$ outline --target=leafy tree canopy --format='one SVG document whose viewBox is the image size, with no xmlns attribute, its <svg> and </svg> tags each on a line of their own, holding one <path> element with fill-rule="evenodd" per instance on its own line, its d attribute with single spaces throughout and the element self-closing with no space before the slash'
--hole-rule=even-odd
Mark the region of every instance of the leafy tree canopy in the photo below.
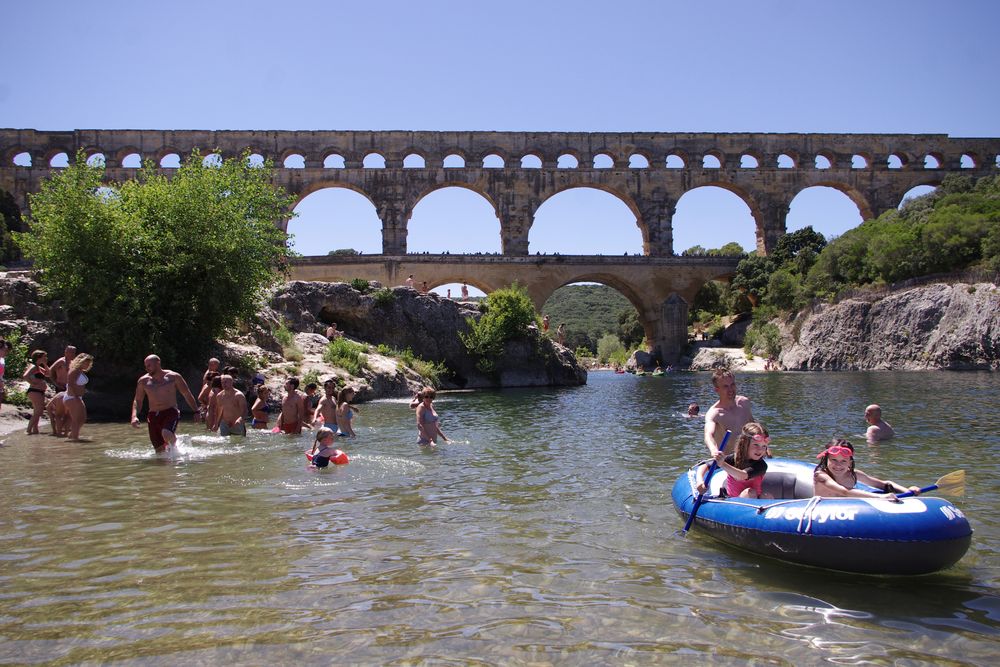
<svg viewBox="0 0 1000 667">
<path fill-rule="evenodd" d="M 477 367 L 485 373 L 492 373 L 507 341 L 527 335 L 529 324 L 536 322 L 537 315 L 532 302 L 523 286 L 516 283 L 509 288 L 496 290 L 488 295 L 485 301 L 484 314 L 477 320 L 468 317 L 469 333 L 460 333 L 461 339 L 469 352 L 477 356 Z"/>
<path fill-rule="evenodd" d="M 278 281 L 288 256 L 284 235 L 274 222 L 288 216 L 292 200 L 269 182 L 270 165 L 248 166 L 247 156 L 207 167 L 195 151 L 170 178 L 160 174 L 152 163 L 146 163 L 135 180 L 104 186 L 104 166 L 88 166 L 82 151 L 70 166 L 53 175 L 31 199 L 30 231 L 17 234 L 15 239 L 39 272 L 44 291 L 63 302 L 70 319 L 104 358 L 130 362 L 152 352 L 177 362 L 199 359 L 212 341 L 238 322 L 256 314 L 264 288 Z"/>
</svg>

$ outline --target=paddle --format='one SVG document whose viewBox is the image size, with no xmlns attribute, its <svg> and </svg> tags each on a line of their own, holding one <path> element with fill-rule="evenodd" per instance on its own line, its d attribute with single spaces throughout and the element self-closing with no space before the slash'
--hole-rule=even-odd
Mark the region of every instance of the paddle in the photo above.
<svg viewBox="0 0 1000 667">
<path fill-rule="evenodd" d="M 695 501 L 688 519 L 683 529 L 682 534 L 686 534 L 692 525 L 699 508 L 708 492 L 708 487 L 710 484 L 712 476 L 718 467 L 717 461 L 713 460 L 705 476 L 706 491 L 698 495 Z M 720 452 L 724 451 L 726 445 L 731 435 L 731 431 L 727 430 L 719 447 Z"/>
<path fill-rule="evenodd" d="M 938 489 L 942 494 L 961 496 L 965 494 L 965 470 L 958 470 L 947 474 L 938 479 L 936 483 L 919 489 L 921 494 Z M 908 491 L 896 495 L 897 499 L 916 495 L 912 491 Z"/>
</svg>

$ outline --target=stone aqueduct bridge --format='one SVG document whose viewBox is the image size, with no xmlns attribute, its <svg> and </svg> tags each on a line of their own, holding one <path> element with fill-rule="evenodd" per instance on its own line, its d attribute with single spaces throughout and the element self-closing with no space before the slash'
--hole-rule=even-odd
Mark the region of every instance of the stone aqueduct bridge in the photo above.
<svg viewBox="0 0 1000 667">
<path fill-rule="evenodd" d="M 538 255 L 532 256 L 488 255 L 414 255 L 308 257 L 294 260 L 291 273 L 293 278 L 312 281 L 348 281 L 354 278 L 376 280 L 386 285 L 401 285 L 411 273 L 419 285 L 426 280 L 428 287 L 466 282 L 487 293 L 517 282 L 525 287 L 535 306 L 539 311 L 554 291 L 564 285 L 577 282 L 599 282 L 617 289 L 636 307 L 652 350 L 671 363 L 675 363 L 687 339 L 688 305 L 704 282 L 715 279 L 729 279 L 738 263 L 738 258 L 711 257 L 587 256 Z"/>
<path fill-rule="evenodd" d="M 824 185 L 844 192 L 867 219 L 897 206 L 907 191 L 919 185 L 937 185 L 950 172 L 978 176 L 999 174 L 1000 138 L 953 138 L 946 135 L 856 134 L 469 132 L 351 131 L 193 131 L 103 130 L 43 131 L 0 129 L 0 187 L 24 214 L 28 209 L 28 197 L 53 170 L 52 159 L 63 152 L 72 159 L 78 150 L 104 157 L 109 181 L 133 178 L 136 157 L 164 165 L 173 153 L 182 158 L 196 148 L 230 160 L 245 152 L 274 161 L 273 180 L 299 199 L 326 187 L 345 187 L 365 195 L 374 205 L 382 223 L 383 257 L 305 259 L 294 266 L 295 277 L 370 277 L 391 284 L 411 272 L 432 285 L 464 280 L 487 291 L 516 279 L 527 285 L 535 301 L 561 284 L 582 280 L 602 281 L 621 290 L 640 309 L 650 341 L 670 360 L 679 349 L 687 302 L 705 280 L 732 274 L 733 262 L 674 257 L 672 221 L 678 200 L 686 192 L 702 186 L 719 186 L 739 196 L 748 206 L 756 224 L 757 251 L 767 253 L 785 231 L 785 219 L 792 199 L 804 188 Z M 575 187 L 597 188 L 619 197 L 634 214 L 643 239 L 644 258 L 529 256 L 528 236 L 537 209 L 551 196 Z M 488 200 L 499 218 L 502 255 L 428 256 L 406 255 L 407 223 L 416 204 L 431 191 L 454 186 L 472 189 Z"/>
</svg>

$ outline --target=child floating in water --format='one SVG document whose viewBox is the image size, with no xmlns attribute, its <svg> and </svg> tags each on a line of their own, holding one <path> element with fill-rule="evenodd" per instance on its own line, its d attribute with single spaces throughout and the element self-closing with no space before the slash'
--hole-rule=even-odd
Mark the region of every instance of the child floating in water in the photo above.
<svg viewBox="0 0 1000 667">
<path fill-rule="evenodd" d="M 767 430 L 758 422 L 751 422 L 743 426 L 734 453 L 727 456 L 724 452 L 719 452 L 715 457 L 715 461 L 728 475 L 723 490 L 725 496 L 749 498 L 772 498 L 771 494 L 762 494 L 763 481 L 767 470 L 767 464 L 764 458 L 767 453 L 770 440 Z M 704 464 L 697 471 L 697 489 L 703 494 L 707 485 L 704 478 L 709 466 Z"/>
<path fill-rule="evenodd" d="M 349 462 L 347 455 L 342 451 L 334 447 L 336 440 L 336 433 L 331 429 L 327 427 L 321 427 L 317 432 L 310 454 L 312 465 L 318 468 L 326 468 L 332 460 L 335 465 L 342 465 Z"/>
</svg>

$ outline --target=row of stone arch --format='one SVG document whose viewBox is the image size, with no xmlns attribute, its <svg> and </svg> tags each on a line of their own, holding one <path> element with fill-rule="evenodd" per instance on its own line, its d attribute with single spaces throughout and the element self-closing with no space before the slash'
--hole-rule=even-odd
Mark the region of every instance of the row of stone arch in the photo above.
<svg viewBox="0 0 1000 667">
<path fill-rule="evenodd" d="M 498 168 L 540 169 L 546 167 L 565 169 L 587 168 L 602 169 L 684 169 L 693 168 L 714 169 L 755 169 L 762 168 L 795 169 L 811 168 L 818 169 L 871 169 L 877 166 L 889 169 L 947 169 L 947 157 L 939 151 L 913 155 L 898 151 L 881 157 L 881 163 L 874 154 L 865 152 L 843 155 L 823 150 L 808 155 L 790 151 L 767 155 L 754 151 L 731 155 L 715 150 L 693 155 L 681 151 L 671 152 L 659 161 L 639 151 L 617 159 L 609 152 L 599 152 L 589 156 L 570 150 L 560 153 L 553 164 L 546 164 L 544 157 L 537 152 L 529 152 L 520 157 L 505 157 L 497 152 L 471 158 L 458 149 L 447 154 L 437 165 L 419 151 L 408 152 L 401 160 L 394 161 L 375 151 L 358 155 L 335 151 L 324 154 L 320 164 L 324 168 Z M 84 151 L 89 163 L 126 168 L 140 168 L 144 157 L 137 149 L 129 147 L 116 152 L 110 161 L 104 153 L 94 149 Z M 278 155 L 277 162 L 285 169 L 299 169 L 317 165 L 300 150 L 288 149 Z M 163 169 L 178 168 L 183 158 L 177 150 L 166 148 L 152 154 L 152 161 Z M 70 160 L 68 151 L 54 148 L 38 157 L 46 167 L 63 168 Z M 960 154 L 955 169 L 978 169 L 988 162 L 989 157 L 968 152 Z M 28 150 L 11 154 L 7 163 L 17 167 L 33 167 L 35 159 Z M 252 166 L 263 166 L 266 158 L 262 153 L 251 153 L 247 159 Z M 214 152 L 203 157 L 207 164 L 216 164 L 226 159 L 222 153 Z M 1000 168 L 1000 155 L 994 155 L 994 166 Z"/>
</svg>

